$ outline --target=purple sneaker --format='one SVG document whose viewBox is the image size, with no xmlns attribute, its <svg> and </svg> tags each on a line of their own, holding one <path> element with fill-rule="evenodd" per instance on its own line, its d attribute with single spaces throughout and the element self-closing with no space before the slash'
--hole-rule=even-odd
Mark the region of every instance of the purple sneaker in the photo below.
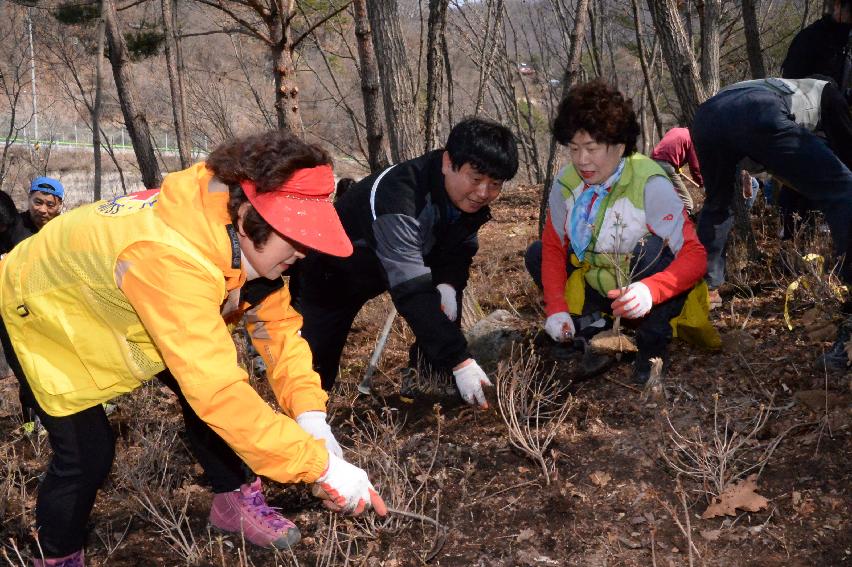
<svg viewBox="0 0 852 567">
<path fill-rule="evenodd" d="M 33 567 L 85 567 L 84 552 L 81 550 L 63 557 L 57 558 L 35 559 L 33 561 Z"/>
<path fill-rule="evenodd" d="M 289 520 L 284 517 L 275 509 L 268 506 L 265 502 L 262 492 L 261 482 L 259 478 L 250 484 L 243 484 L 238 491 L 215 494 L 209 517 L 210 524 L 219 531 L 241 533 L 250 542 L 264 548 L 286 549 L 296 544 L 300 539 L 299 529 Z"/>
</svg>

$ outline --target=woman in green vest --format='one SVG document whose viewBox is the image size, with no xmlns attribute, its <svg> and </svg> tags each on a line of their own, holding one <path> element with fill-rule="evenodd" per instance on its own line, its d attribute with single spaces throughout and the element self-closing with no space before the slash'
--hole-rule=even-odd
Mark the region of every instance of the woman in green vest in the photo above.
<svg viewBox="0 0 852 567">
<path fill-rule="evenodd" d="M 573 87 L 560 104 L 552 130 L 557 141 L 568 148 L 571 162 L 560 170 L 550 190 L 546 222 L 542 240 L 534 243 L 527 252 L 527 268 L 544 293 L 546 320 L 543 328 L 557 342 L 571 341 L 576 334 L 587 338 L 609 325 L 603 314 L 635 321 L 638 354 L 635 361 L 634 380 L 642 384 L 649 378 L 651 357 L 664 357 L 673 332 L 669 321 L 682 312 L 687 296 L 706 272 L 706 253 L 674 187 L 662 169 L 653 160 L 635 151 L 639 128 L 631 101 L 602 81 L 595 81 Z M 587 352 L 582 365 L 589 373 L 602 371 L 610 361 Z"/>
</svg>

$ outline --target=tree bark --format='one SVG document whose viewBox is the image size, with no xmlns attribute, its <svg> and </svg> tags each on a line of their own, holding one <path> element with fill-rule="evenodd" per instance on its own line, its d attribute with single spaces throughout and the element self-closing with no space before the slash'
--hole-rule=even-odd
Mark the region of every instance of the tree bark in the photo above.
<svg viewBox="0 0 852 567">
<path fill-rule="evenodd" d="M 483 36 L 480 52 L 482 59 L 479 68 L 479 79 L 474 108 L 474 115 L 477 116 L 481 113 L 484 100 L 484 95 L 487 83 L 490 79 L 495 58 L 495 55 L 498 44 L 498 35 L 504 13 L 503 8 L 503 0 L 488 0 L 485 24 L 485 32 Z"/>
<path fill-rule="evenodd" d="M 104 17 L 105 3 L 101 1 L 101 18 L 98 24 L 97 35 L 98 39 L 95 66 L 96 71 L 95 86 L 95 96 L 91 111 L 92 123 L 92 135 L 94 166 L 93 200 L 96 202 L 102 199 L 102 164 L 100 130 L 100 117 L 102 105 L 103 77 L 103 67 L 105 36 L 105 21 Z"/>
<path fill-rule="evenodd" d="M 441 145 L 440 120 L 444 78 L 444 67 L 441 46 L 445 34 L 446 12 L 449 0 L 429 0 L 429 11 L 427 35 L 427 84 L 426 88 L 425 141 L 424 151 L 429 151 Z"/>
<path fill-rule="evenodd" d="M 172 5 L 173 0 L 161 0 L 162 13 L 165 36 L 165 50 L 171 97 L 174 123 L 180 160 L 182 168 L 188 168 L 191 164 L 191 146 L 188 135 L 184 113 L 183 93 L 180 87 L 181 82 L 177 59 L 177 43 L 174 31 Z"/>
<path fill-rule="evenodd" d="M 397 163 L 417 157 L 423 145 L 418 141 L 420 129 L 416 104 L 416 95 L 408 65 L 398 14 L 397 0 L 368 1 L 367 8 L 375 51 L 382 54 L 378 61 L 384 107 L 393 161 Z"/>
<path fill-rule="evenodd" d="M 701 26 L 701 76 L 704 85 L 705 99 L 719 91 L 720 81 L 720 70 L 719 66 L 720 48 L 720 32 L 721 0 L 702 0 L 699 4 L 699 14 Z M 701 99 L 699 103 L 705 100 Z"/>
<path fill-rule="evenodd" d="M 445 34 L 441 41 L 442 56 L 444 60 L 444 65 L 447 82 L 447 116 L 448 122 L 451 126 L 455 124 L 453 117 L 454 105 L 453 79 L 451 62 Z"/>
<path fill-rule="evenodd" d="M 742 13 L 747 52 L 751 73 L 753 79 L 763 78 L 767 77 L 762 51 L 759 26 L 757 17 L 758 7 L 758 0 L 742 0 Z"/>
<path fill-rule="evenodd" d="M 570 45 L 567 63 L 563 73 L 561 99 L 563 99 L 577 80 L 579 72 L 582 51 L 581 47 L 585 32 L 586 20 L 589 15 L 589 0 L 577 0 L 574 24 L 570 37 Z M 556 139 L 551 135 L 545 174 L 545 179 L 540 198 L 539 223 L 539 236 L 541 236 L 544 228 L 548 198 L 554 174 L 556 150 Z M 553 4 L 558 11 L 558 16 L 562 22 L 567 23 L 567 18 L 558 1 Z"/>
<path fill-rule="evenodd" d="M 143 185 L 147 188 L 155 188 L 160 186 L 162 179 L 153 146 L 147 118 L 142 108 L 136 103 L 135 94 L 132 89 L 133 80 L 127 48 L 118 26 L 116 10 L 113 0 L 101 0 L 105 3 L 104 16 L 106 36 L 109 44 L 109 56 L 120 105 L 141 173 Z"/>
<path fill-rule="evenodd" d="M 271 55 L 276 97 L 275 104 L 277 120 L 279 128 L 291 131 L 295 134 L 300 134 L 302 130 L 302 123 L 299 102 L 299 88 L 295 78 L 295 70 L 292 54 L 293 50 L 290 25 L 294 9 L 294 0 L 270 1 L 271 10 L 267 10 L 263 14 L 269 33 Z"/>
<path fill-rule="evenodd" d="M 651 76 L 644 45 L 642 39 L 642 24 L 637 0 L 631 0 L 632 5 L 637 48 L 638 56 L 646 87 L 649 105 L 651 109 L 658 136 L 662 138 L 663 132 L 663 125 L 651 80 Z"/>
<path fill-rule="evenodd" d="M 686 123 L 690 123 L 699 104 L 707 98 L 705 89 L 699 77 L 698 66 L 695 60 L 676 6 L 676 0 L 648 0 L 649 6 L 665 59 L 669 69 L 674 89 L 681 107 L 681 120 Z"/>
<path fill-rule="evenodd" d="M 366 7 L 366 0 L 354 0 L 353 4 L 354 12 L 355 32 L 360 63 L 360 79 L 365 117 L 365 125 L 367 141 L 368 161 L 372 173 L 385 168 L 389 164 L 387 156 L 387 146 L 379 106 L 379 83 L 378 72 Z"/>
</svg>

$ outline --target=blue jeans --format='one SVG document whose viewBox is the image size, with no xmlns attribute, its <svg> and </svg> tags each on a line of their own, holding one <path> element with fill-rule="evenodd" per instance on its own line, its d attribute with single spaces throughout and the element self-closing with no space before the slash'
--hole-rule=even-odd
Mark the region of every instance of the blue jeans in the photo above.
<svg viewBox="0 0 852 567">
<path fill-rule="evenodd" d="M 796 124 L 787 104 L 781 96 L 761 88 L 751 88 L 720 93 L 698 107 L 690 129 L 704 178 L 706 198 L 699 217 L 697 233 L 708 254 L 708 268 L 707 281 L 712 289 L 724 283 L 725 253 L 726 243 L 733 222 L 732 201 L 740 185 L 738 163 L 746 156 L 761 164 L 773 175 L 810 200 L 823 214 L 831 230 L 836 255 L 845 257 L 839 276 L 847 283 L 852 283 L 852 187 L 852 173 L 840 160 L 825 141 L 807 129 Z"/>
</svg>

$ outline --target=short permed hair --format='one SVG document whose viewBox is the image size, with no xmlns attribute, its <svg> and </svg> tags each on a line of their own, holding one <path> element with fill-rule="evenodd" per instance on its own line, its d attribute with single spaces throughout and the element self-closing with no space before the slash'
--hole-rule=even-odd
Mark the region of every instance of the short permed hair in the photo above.
<svg viewBox="0 0 852 567">
<path fill-rule="evenodd" d="M 636 144 L 639 133 L 639 126 L 631 100 L 626 98 L 617 90 L 600 80 L 594 80 L 571 88 L 559 105 L 556 117 L 553 124 L 553 134 L 557 142 L 567 146 L 578 131 L 584 130 L 597 142 L 610 145 L 625 144 L 623 157 L 627 157 L 637 150 Z"/>
<path fill-rule="evenodd" d="M 466 118 L 454 126 L 449 134 L 445 148 L 449 155 L 450 161 L 454 170 L 461 168 L 464 164 L 468 164 L 479 172 L 496 180 L 507 181 L 514 177 L 518 169 L 518 154 L 516 138 L 508 128 L 494 121 L 478 118 Z"/>
<path fill-rule="evenodd" d="M 228 211 L 233 225 L 237 226 L 239 207 L 249 200 L 240 185 L 242 180 L 251 180 L 256 184 L 258 193 L 273 191 L 283 183 L 296 171 L 300 169 L 333 164 L 330 155 L 320 146 L 307 143 L 285 130 L 272 130 L 267 132 L 224 142 L 211 152 L 205 164 L 215 176 L 229 187 Z M 254 208 L 250 207 L 243 218 L 243 230 L 259 250 L 274 230 Z"/>
</svg>

